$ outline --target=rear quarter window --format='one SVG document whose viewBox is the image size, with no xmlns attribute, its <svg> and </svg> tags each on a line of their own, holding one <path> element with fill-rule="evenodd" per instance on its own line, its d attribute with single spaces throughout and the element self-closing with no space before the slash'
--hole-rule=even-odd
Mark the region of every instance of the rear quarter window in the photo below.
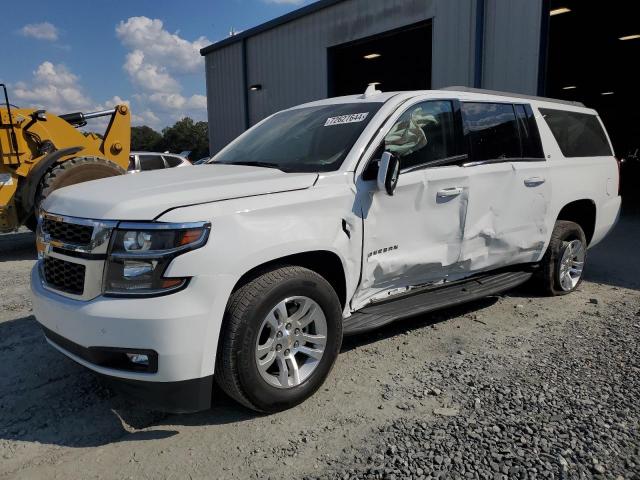
<svg viewBox="0 0 640 480">
<path fill-rule="evenodd" d="M 565 157 L 578 157 L 611 156 L 612 152 L 605 133 L 597 117 L 591 114 L 552 109 L 540 108 L 539 110 L 550 129 L 562 152 Z"/>
</svg>

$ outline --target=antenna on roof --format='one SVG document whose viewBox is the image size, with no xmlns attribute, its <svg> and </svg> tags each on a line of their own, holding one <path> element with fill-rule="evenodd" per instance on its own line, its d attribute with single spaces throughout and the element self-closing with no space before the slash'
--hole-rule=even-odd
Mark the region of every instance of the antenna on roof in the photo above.
<svg viewBox="0 0 640 480">
<path fill-rule="evenodd" d="M 367 88 L 366 89 L 362 98 L 366 98 L 365 99 L 378 94 L 379 94 L 383 93 L 375 87 L 381 83 L 379 82 L 371 82 L 373 83 L 369 83 Z"/>
</svg>

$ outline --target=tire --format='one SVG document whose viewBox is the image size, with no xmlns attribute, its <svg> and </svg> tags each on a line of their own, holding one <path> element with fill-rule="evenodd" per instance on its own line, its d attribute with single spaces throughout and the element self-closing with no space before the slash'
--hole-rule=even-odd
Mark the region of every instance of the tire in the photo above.
<svg viewBox="0 0 640 480">
<path fill-rule="evenodd" d="M 583 275 L 586 258 L 587 241 L 583 230 L 578 224 L 570 221 L 558 220 L 555 224 L 551 237 L 550 243 L 540 264 L 540 273 L 537 279 L 537 285 L 541 293 L 550 296 L 564 295 L 570 293 L 579 287 L 583 279 Z M 563 258 L 566 262 L 565 253 L 573 258 L 572 262 L 574 274 L 569 282 L 566 276 L 567 264 L 563 265 Z M 581 244 L 581 251 L 567 251 L 570 245 L 574 246 Z M 578 268 L 577 264 L 581 265 L 577 274 Z"/>
<path fill-rule="evenodd" d="M 233 293 L 226 308 L 216 361 L 215 378 L 220 387 L 231 397 L 246 407 L 261 412 L 275 412 L 287 409 L 301 403 L 313 394 L 323 383 L 332 369 L 340 349 L 342 340 L 342 309 L 336 292 L 322 276 L 308 269 L 296 266 L 284 266 L 263 273 L 247 283 Z M 305 338 L 321 338 L 324 330 L 324 350 L 319 359 L 302 352 L 311 352 L 317 357 L 320 345 L 306 342 Z M 274 369 L 281 371 L 281 361 L 287 365 L 286 385 L 281 381 L 285 378 L 273 373 Z M 285 299 L 289 300 L 284 315 L 276 313 L 277 308 Z M 292 363 L 284 357 L 294 359 L 299 371 L 298 378 L 293 374 Z M 269 369 L 259 369 L 258 362 L 269 364 L 269 358 L 274 358 Z M 266 350 L 266 356 L 262 360 L 258 358 L 258 348 Z M 314 318 L 307 327 L 295 328 Z M 302 316 L 301 322 L 296 321 L 296 313 Z M 322 329 L 322 317 L 326 323 L 326 328 Z M 302 315 L 304 308 L 309 308 L 308 312 Z"/>
<path fill-rule="evenodd" d="M 37 210 L 44 199 L 54 191 L 60 188 L 92 180 L 100 179 L 125 174 L 125 170 L 115 163 L 108 160 L 97 157 L 79 157 L 63 161 L 55 165 L 46 173 L 41 181 L 36 197 L 35 210 Z"/>
</svg>

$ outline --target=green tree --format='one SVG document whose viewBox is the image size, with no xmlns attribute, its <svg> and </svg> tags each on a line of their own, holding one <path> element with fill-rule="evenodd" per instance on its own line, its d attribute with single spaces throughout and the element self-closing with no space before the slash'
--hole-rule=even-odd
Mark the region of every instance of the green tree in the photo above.
<svg viewBox="0 0 640 480">
<path fill-rule="evenodd" d="M 159 148 L 162 141 L 162 135 L 148 126 L 135 126 L 131 128 L 131 151 L 155 151 Z"/>
<path fill-rule="evenodd" d="M 194 161 L 209 155 L 208 136 L 208 123 L 203 121 L 195 122 L 190 117 L 185 117 L 180 120 L 170 127 L 166 127 L 162 132 L 162 140 L 160 143 L 160 150 L 176 153 L 187 150 L 191 151 L 190 160 Z"/>
</svg>

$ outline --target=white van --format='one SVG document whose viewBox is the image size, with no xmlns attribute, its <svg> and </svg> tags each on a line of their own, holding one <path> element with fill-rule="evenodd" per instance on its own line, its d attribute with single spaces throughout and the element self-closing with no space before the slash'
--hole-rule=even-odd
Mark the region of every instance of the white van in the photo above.
<svg viewBox="0 0 640 480">
<path fill-rule="evenodd" d="M 580 284 L 588 249 L 602 240 L 616 222 L 620 207 L 618 166 L 608 137 L 596 112 L 575 103 L 460 88 L 426 91 L 382 93 L 370 87 L 364 95 L 327 99 L 278 112 L 248 130 L 201 167 L 152 172 L 84 183 L 55 191 L 44 203 L 38 231 L 39 258 L 31 277 L 34 311 L 50 344 L 68 357 L 108 378 L 152 408 L 183 412 L 209 408 L 214 380 L 231 396 L 251 409 L 268 412 L 289 408 L 313 394 L 326 379 L 340 350 L 343 335 L 364 332 L 397 320 L 510 289 L 530 279 L 549 295 L 567 294 Z"/>
</svg>

